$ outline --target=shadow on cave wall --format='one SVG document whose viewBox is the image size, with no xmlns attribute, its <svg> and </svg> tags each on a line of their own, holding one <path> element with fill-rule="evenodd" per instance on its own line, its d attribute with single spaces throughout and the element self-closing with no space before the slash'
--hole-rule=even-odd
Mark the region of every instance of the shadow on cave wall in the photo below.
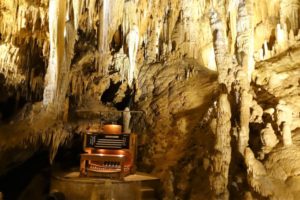
<svg viewBox="0 0 300 200">
<path fill-rule="evenodd" d="M 180 197 L 184 199 L 190 199 L 196 196 L 200 199 L 206 198 L 210 196 L 209 183 L 209 179 L 207 169 L 204 169 L 204 159 L 213 151 L 214 141 L 214 136 L 207 124 L 202 124 L 203 118 L 207 109 L 210 105 L 209 100 L 199 107 L 181 112 L 174 115 L 174 123 L 182 118 L 185 118 L 187 122 L 187 136 L 186 153 L 178 162 L 176 166 L 173 166 L 171 170 L 175 173 L 175 183 L 177 183 L 177 187 L 175 193 L 175 195 Z M 192 165 L 193 168 L 188 175 L 188 178 L 183 176 L 187 174 L 182 174 L 182 169 L 186 168 L 188 165 Z M 180 185 L 181 179 L 185 180 L 188 184 L 186 188 L 181 188 Z M 211 99 L 213 97 L 209 96 L 205 98 Z"/>
</svg>

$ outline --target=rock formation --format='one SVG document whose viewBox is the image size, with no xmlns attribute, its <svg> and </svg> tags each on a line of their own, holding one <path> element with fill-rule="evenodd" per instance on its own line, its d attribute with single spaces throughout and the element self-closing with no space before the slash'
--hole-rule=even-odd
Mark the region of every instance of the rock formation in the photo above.
<svg viewBox="0 0 300 200">
<path fill-rule="evenodd" d="M 134 129 L 139 135 L 138 170 L 156 174 L 162 181 L 161 196 L 166 199 L 299 199 L 299 170 L 300 84 L 300 53 L 299 12 L 300 4 L 298 0 L 238 0 L 222 1 L 190 0 L 98 0 L 34 0 L 0 0 L 0 103 L 0 175 L 4 176 L 30 158 L 43 148 L 49 151 L 49 161 L 56 163 L 59 148 L 65 148 L 68 141 L 72 141 L 80 132 L 81 111 L 88 113 L 86 118 L 91 121 L 102 110 L 141 110 L 146 114 L 134 122 Z M 8 192 L 0 185 L 0 193 L 5 200 Z M 133 117 L 124 112 L 126 124 Z M 133 127 L 126 126 L 126 131 Z"/>
</svg>

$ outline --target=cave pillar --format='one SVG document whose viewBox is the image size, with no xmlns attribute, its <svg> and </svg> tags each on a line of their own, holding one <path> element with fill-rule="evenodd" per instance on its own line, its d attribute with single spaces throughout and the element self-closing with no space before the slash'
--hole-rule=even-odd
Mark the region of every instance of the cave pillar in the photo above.
<svg viewBox="0 0 300 200">
<path fill-rule="evenodd" d="M 225 33 L 225 26 L 216 12 L 213 9 L 210 14 L 210 23 L 213 35 L 213 40 L 214 50 L 218 72 L 218 80 L 220 91 L 220 95 L 218 99 L 217 110 L 217 121 L 215 133 L 215 139 L 214 152 L 211 157 L 212 163 L 212 171 L 209 178 L 210 182 L 210 186 L 213 194 L 213 199 L 229 199 L 229 192 L 227 188 L 228 182 L 229 166 L 231 159 L 231 148 L 230 144 L 231 138 L 230 134 L 231 126 L 231 108 L 228 96 L 231 84 L 230 76 L 228 76 L 228 72 L 231 66 L 231 60 L 230 56 L 228 52 L 228 44 L 227 39 Z"/>
<path fill-rule="evenodd" d="M 63 64 L 65 44 L 64 37 L 65 24 L 66 8 L 66 0 L 50 0 L 49 5 L 49 30 L 50 50 L 49 61 L 47 71 L 45 78 L 45 87 L 43 97 L 43 102 L 44 106 L 47 106 L 53 104 L 56 98 L 57 94 L 57 90 L 59 86 L 58 83 L 58 78 L 61 68 Z"/>
<path fill-rule="evenodd" d="M 231 159 L 231 148 L 230 143 L 231 139 L 230 135 L 231 125 L 231 109 L 226 88 L 224 86 L 223 91 L 221 88 L 221 93 L 218 100 L 217 111 L 216 139 L 214 147 L 215 152 L 213 156 L 212 155 L 213 173 L 211 177 L 210 175 L 210 180 L 211 186 L 213 193 L 213 199 L 229 199 L 229 192 L 227 188 L 228 182 L 229 166 Z"/>
<path fill-rule="evenodd" d="M 252 0 L 245 0 L 239 2 L 238 8 L 237 31 L 237 58 L 239 64 L 237 67 L 236 77 L 235 77 L 237 85 L 235 93 L 239 98 L 237 98 L 240 112 L 239 121 L 238 144 L 238 149 L 243 156 L 245 148 L 248 146 L 249 134 L 250 108 L 252 100 L 252 96 L 249 92 L 251 78 L 252 72 L 254 68 L 254 62 L 253 57 L 254 49 L 253 34 L 254 30 L 253 25 L 253 15 L 252 17 L 253 4 Z"/>
</svg>

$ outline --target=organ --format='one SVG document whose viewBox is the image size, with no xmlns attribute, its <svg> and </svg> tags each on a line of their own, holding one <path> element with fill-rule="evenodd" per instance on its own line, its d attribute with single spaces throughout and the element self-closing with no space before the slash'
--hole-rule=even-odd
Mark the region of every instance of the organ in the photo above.
<svg viewBox="0 0 300 200">
<path fill-rule="evenodd" d="M 106 123 L 103 125 L 101 125 L 95 128 L 88 128 L 84 134 L 84 142 L 83 146 L 84 152 L 80 156 L 80 176 L 96 177 L 100 177 L 122 179 L 127 175 L 135 173 L 135 164 L 137 144 L 137 135 L 134 133 L 128 132 L 128 128 L 123 128 L 130 126 L 127 124 Z M 129 123 L 129 120 L 123 120 L 123 122 Z M 122 113 L 126 112 L 130 113 L 130 111 L 125 111 Z M 127 116 L 123 114 L 123 118 Z"/>
</svg>

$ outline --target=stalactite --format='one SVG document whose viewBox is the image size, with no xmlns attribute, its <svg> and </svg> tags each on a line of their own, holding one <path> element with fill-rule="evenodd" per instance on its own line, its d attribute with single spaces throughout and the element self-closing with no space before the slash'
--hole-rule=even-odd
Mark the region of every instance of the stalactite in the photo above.
<svg viewBox="0 0 300 200">
<path fill-rule="evenodd" d="M 98 28 L 98 46 L 99 58 L 97 64 L 98 72 L 103 75 L 106 75 L 108 72 L 108 67 L 109 63 L 106 62 L 107 57 L 109 53 L 109 43 L 108 38 L 110 22 L 110 17 L 111 9 L 114 5 L 114 2 L 109 0 L 103 0 L 100 15 L 100 22 Z"/>
<path fill-rule="evenodd" d="M 64 40 L 65 21 L 66 11 L 66 0 L 50 0 L 49 7 L 49 25 L 50 45 L 50 49 L 49 62 L 47 72 L 45 79 L 46 85 L 44 90 L 43 103 L 46 107 L 49 104 L 53 103 L 56 97 L 58 86 L 58 77 L 60 72 L 60 68 L 62 67 L 64 56 L 64 47 L 65 49 Z"/>
<path fill-rule="evenodd" d="M 232 54 L 235 50 L 235 44 L 236 44 L 234 40 L 236 38 L 237 32 L 236 27 L 237 29 L 237 9 L 239 4 L 239 0 L 231 0 L 230 2 L 229 0 L 228 10 L 230 22 L 230 31 L 232 40 L 231 43 L 231 47 L 230 51 Z"/>
<path fill-rule="evenodd" d="M 7 44 L 3 43 L 5 44 L 0 44 L 0 73 L 2 73 L 6 79 L 6 84 L 11 85 L 17 85 L 25 81 L 26 77 L 19 68 L 22 66 L 26 66 L 25 60 L 26 61 L 25 57 L 21 54 L 20 48 L 10 43 Z"/>
<path fill-rule="evenodd" d="M 77 30 L 79 26 L 80 19 L 82 11 L 82 0 L 73 0 L 72 3 L 74 15 L 74 24 L 75 30 Z"/>
<path fill-rule="evenodd" d="M 158 59 L 159 55 L 159 48 L 160 34 L 161 30 L 162 22 L 158 22 L 158 20 L 153 20 L 147 33 L 147 36 L 145 36 L 149 39 L 146 42 L 147 45 L 145 45 L 146 47 L 146 59 L 148 63 L 150 63 L 154 62 Z M 153 29 L 152 30 L 152 31 L 149 30 Z"/>
<path fill-rule="evenodd" d="M 237 29 L 236 27 L 237 33 L 237 46 L 238 60 L 240 60 L 240 64 L 242 64 L 242 59 L 247 59 L 247 62 L 243 63 L 245 65 L 241 67 L 243 67 L 245 72 L 248 75 L 249 79 L 247 80 L 251 81 L 251 75 L 254 68 L 254 62 L 253 58 L 254 50 L 253 42 L 254 44 L 253 32 L 254 32 L 252 11 L 253 9 L 253 4 L 252 0 L 242 0 L 239 5 L 238 8 L 238 12 Z M 244 58 L 243 58 L 242 54 L 246 54 Z"/>
<path fill-rule="evenodd" d="M 137 4 L 133 1 L 127 1 L 126 3 L 125 1 L 124 8 L 123 19 L 122 23 L 123 37 L 126 38 L 126 36 L 129 32 L 132 29 L 133 25 L 138 25 L 138 19 L 136 14 Z"/>
<path fill-rule="evenodd" d="M 299 12 L 300 4 L 298 0 L 280 0 L 280 21 L 281 25 L 287 24 L 288 26 L 287 28 L 288 32 L 291 28 L 294 32 L 298 31 L 299 27 Z"/>
<path fill-rule="evenodd" d="M 280 25 L 279 23 L 276 28 L 276 53 L 279 53 L 287 49 L 288 47 L 288 35 L 287 28 L 286 24 Z"/>
<path fill-rule="evenodd" d="M 70 11 L 72 10 L 71 5 L 71 0 L 66 0 L 66 12 L 65 21 L 69 21 L 71 17 L 71 12 Z"/>
<path fill-rule="evenodd" d="M 54 130 L 52 130 L 52 134 L 51 134 L 49 139 L 50 141 L 50 156 L 49 158 L 51 163 L 52 163 L 56 155 L 58 148 L 61 144 L 63 144 L 67 141 L 71 134 L 70 135 L 70 131 L 67 131 L 62 128 L 64 127 L 62 127 Z"/>
<path fill-rule="evenodd" d="M 60 86 L 57 91 L 57 97 L 56 102 L 58 103 L 57 107 L 59 111 L 63 111 L 63 108 L 66 96 L 67 91 L 68 91 L 70 79 L 70 69 L 71 61 L 73 57 L 74 53 L 74 48 L 76 36 L 76 32 L 77 33 L 75 29 L 72 21 L 68 21 L 67 23 L 66 21 L 66 36 L 65 40 L 64 59 L 63 65 L 61 68 L 60 73 L 58 79 L 58 85 Z"/>
<path fill-rule="evenodd" d="M 72 136 L 72 132 L 68 130 L 67 131 L 62 123 L 58 123 L 53 125 L 53 126 L 46 129 L 41 133 L 37 134 L 33 134 L 31 133 L 26 136 L 26 138 L 23 138 L 21 145 L 25 146 L 25 147 L 32 146 L 39 146 L 42 141 L 43 145 L 51 147 L 50 148 L 50 153 L 49 157 L 50 163 L 52 163 L 56 155 L 59 146 L 65 144 Z M 19 145 L 21 144 L 12 144 L 15 145 Z"/>
<path fill-rule="evenodd" d="M 233 82 L 233 77 L 229 77 L 229 73 L 231 70 L 232 66 L 231 57 L 229 54 L 228 47 L 228 43 L 225 32 L 225 27 L 217 13 L 213 10 L 212 10 L 210 15 L 210 21 L 213 37 L 213 43 L 217 68 L 218 74 L 218 80 L 219 84 L 224 84 L 226 85 L 228 90 L 230 91 L 232 80 Z"/>
<path fill-rule="evenodd" d="M 88 3 L 88 12 L 89 10 L 88 15 L 88 25 L 89 29 L 92 29 L 93 27 L 94 18 L 94 14 L 96 6 L 96 0 L 89 0 Z"/>
<path fill-rule="evenodd" d="M 133 81 L 134 78 L 136 78 L 136 57 L 138 49 L 139 43 L 139 31 L 137 26 L 133 26 L 133 27 L 131 30 L 128 34 L 126 40 L 128 47 L 129 60 L 130 66 L 128 70 L 128 83 L 131 88 Z"/>
</svg>

